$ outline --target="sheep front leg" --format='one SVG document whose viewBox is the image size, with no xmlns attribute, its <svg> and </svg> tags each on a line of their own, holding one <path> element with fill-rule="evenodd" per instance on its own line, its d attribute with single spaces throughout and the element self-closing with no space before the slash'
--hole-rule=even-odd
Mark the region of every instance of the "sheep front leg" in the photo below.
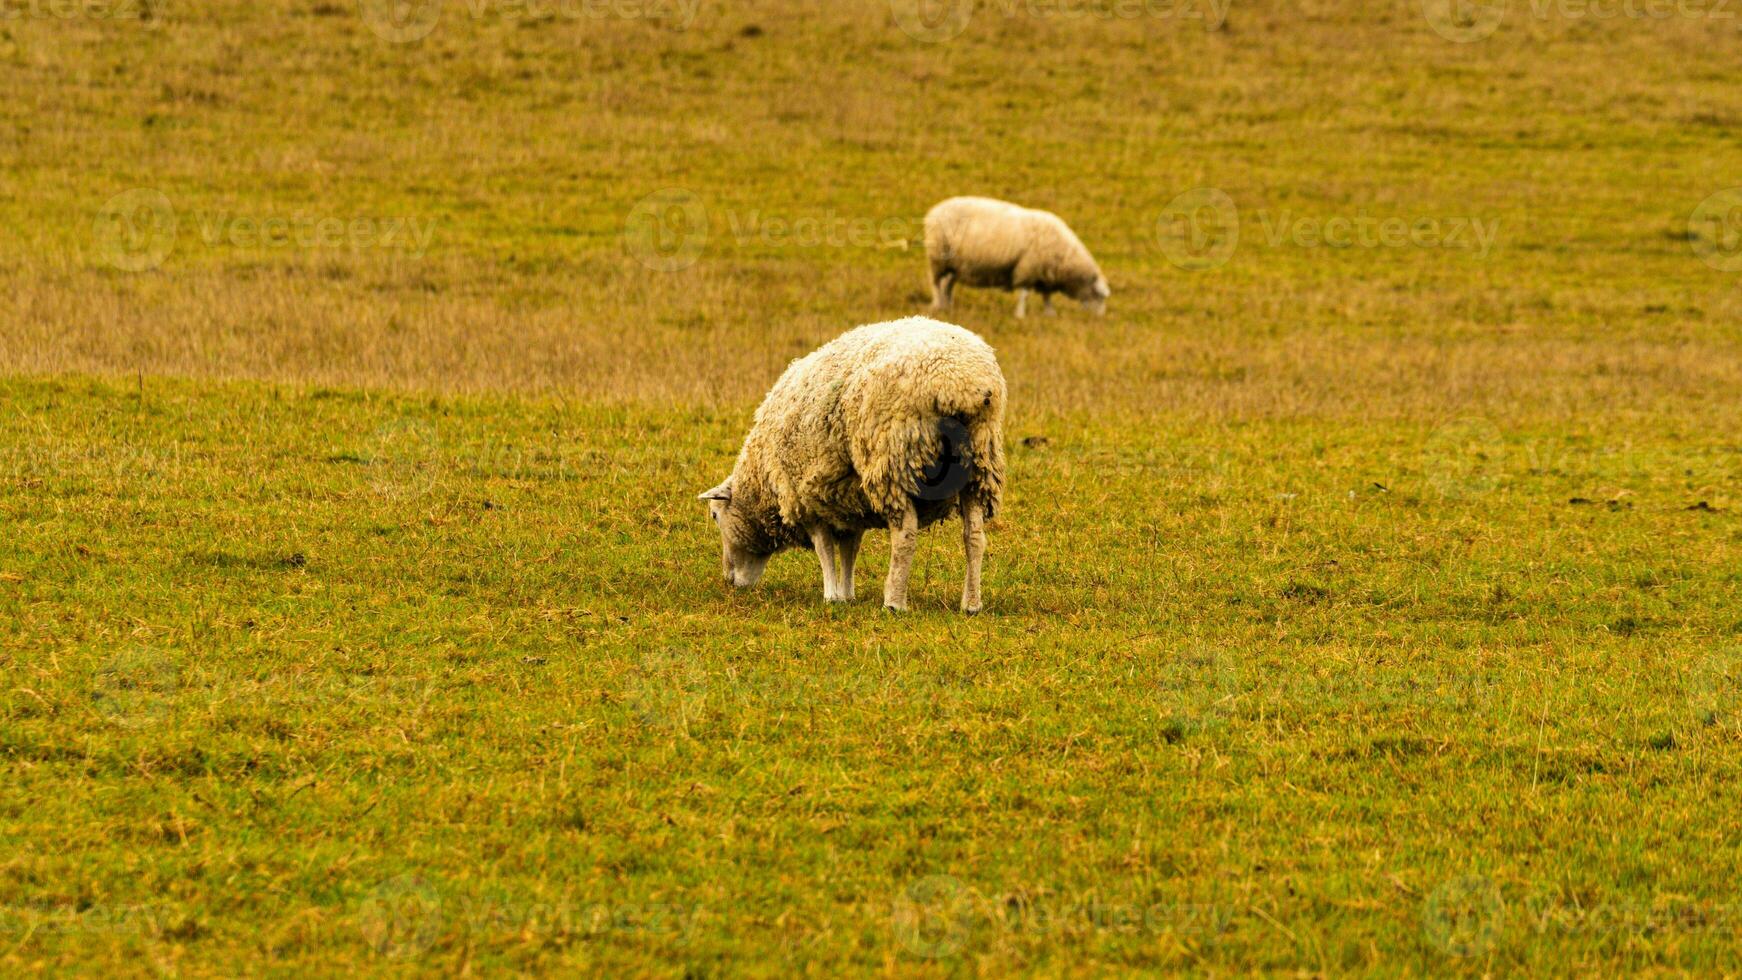
<svg viewBox="0 0 1742 980">
<path fill-rule="evenodd" d="M 977 501 L 964 502 L 962 510 L 963 537 L 966 569 L 961 611 L 969 615 L 977 614 L 982 610 L 981 587 L 981 567 L 986 541 L 983 525 L 984 512 L 982 504 Z"/>
<path fill-rule="evenodd" d="M 836 549 L 835 540 L 831 532 L 824 527 L 811 530 L 811 538 L 823 572 L 823 590 L 825 602 L 841 601 L 836 565 Z"/>
<path fill-rule="evenodd" d="M 836 540 L 841 562 L 840 575 L 837 581 L 837 591 L 842 594 L 845 601 L 852 601 L 856 598 L 855 591 L 855 566 L 863 535 L 863 531 L 850 531 L 839 536 Z"/>
<path fill-rule="evenodd" d="M 916 546 L 919 531 L 917 513 L 910 501 L 903 513 L 890 522 L 891 552 L 891 563 L 886 582 L 884 604 L 887 609 L 894 611 L 906 611 L 908 607 L 908 585 L 911 562 Z"/>
</svg>

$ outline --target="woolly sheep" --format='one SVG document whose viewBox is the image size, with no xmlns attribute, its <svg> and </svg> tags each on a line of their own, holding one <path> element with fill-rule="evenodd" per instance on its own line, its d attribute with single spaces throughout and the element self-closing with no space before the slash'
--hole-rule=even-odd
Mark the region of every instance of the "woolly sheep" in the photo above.
<svg viewBox="0 0 1742 980">
<path fill-rule="evenodd" d="M 892 557 L 883 595 L 886 608 L 899 611 L 907 609 L 909 569 L 920 529 L 956 513 L 961 518 L 967 565 L 960 609 L 971 615 L 981 610 L 980 569 L 985 546 L 984 522 L 998 511 L 1004 480 L 1002 425 L 1007 388 L 991 347 L 971 331 L 922 316 L 855 328 L 791 364 L 762 401 L 729 479 L 702 494 L 721 533 L 724 578 L 741 589 L 758 583 L 772 554 L 789 547 L 814 548 L 822 567 L 824 601 L 843 602 L 854 600 L 854 566 L 865 529 L 889 527 Z"/>
<path fill-rule="evenodd" d="M 1072 230 L 1055 214 L 984 197 L 955 197 L 936 205 L 924 219 L 924 237 L 929 263 L 934 310 L 949 310 L 955 284 L 1018 291 L 1016 317 L 1025 317 L 1028 289 L 1042 294 L 1045 312 L 1052 313 L 1052 293 L 1064 293 L 1102 315 L 1111 289 L 1092 256 Z"/>
</svg>

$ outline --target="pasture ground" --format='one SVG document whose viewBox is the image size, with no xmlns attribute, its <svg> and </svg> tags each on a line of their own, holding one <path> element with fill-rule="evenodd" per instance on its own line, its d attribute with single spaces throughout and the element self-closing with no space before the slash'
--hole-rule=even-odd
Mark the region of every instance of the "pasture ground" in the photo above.
<svg viewBox="0 0 1742 980">
<path fill-rule="evenodd" d="M 952 38 L 914 27 L 902 0 L 643 8 L 447 1 L 418 41 L 369 2 L 25 5 L 0 28 L 0 731 L 0 970 L 193 974 L 563 969 L 628 974 L 1282 972 L 1333 974 L 1731 972 L 1742 969 L 1742 851 L 1734 799 L 1742 761 L 1742 351 L 1738 331 L 1736 23 L 1715 10 L 1603 17 L 1575 4 L 1510 4 L 1499 24 L 1446 20 L 1437 6 L 1246 3 L 1215 9 L 983 4 Z M 972 190 L 1059 210 L 1095 250 L 1115 288 L 1108 317 L 1010 318 L 1008 296 L 961 291 L 955 318 L 995 344 L 1012 387 L 1010 500 L 989 541 L 986 615 L 958 617 L 959 543 L 946 528 L 922 538 L 910 616 L 877 608 L 886 538 L 869 537 L 858 605 L 825 609 L 809 556 L 777 557 L 760 591 L 727 592 L 698 492 L 727 472 L 755 401 L 787 361 L 853 324 L 921 311 L 918 217 L 939 197 Z"/>
</svg>

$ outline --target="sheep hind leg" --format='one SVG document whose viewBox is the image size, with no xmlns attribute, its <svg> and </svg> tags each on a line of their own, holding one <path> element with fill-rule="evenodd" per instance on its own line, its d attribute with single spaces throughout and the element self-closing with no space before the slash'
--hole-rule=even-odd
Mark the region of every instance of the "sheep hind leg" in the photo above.
<svg viewBox="0 0 1742 980">
<path fill-rule="evenodd" d="M 891 562 L 885 586 L 884 604 L 886 609 L 893 611 L 906 611 L 908 607 L 908 586 L 910 570 L 919 532 L 917 512 L 909 502 L 904 512 L 890 522 Z"/>
<path fill-rule="evenodd" d="M 840 558 L 840 573 L 837 583 L 837 593 L 841 595 L 846 602 L 855 600 L 855 566 L 863 535 L 863 531 L 851 531 L 837 535 L 836 542 Z"/>
<path fill-rule="evenodd" d="M 841 597 L 837 567 L 837 552 L 835 539 L 831 532 L 823 527 L 811 530 L 811 538 L 821 566 L 823 575 L 823 597 L 825 602 L 841 601 Z"/>
<path fill-rule="evenodd" d="M 932 309 L 937 310 L 949 310 L 953 304 L 953 288 L 955 281 L 955 273 L 947 270 L 940 273 L 934 273 L 932 281 L 933 298 Z"/>
<path fill-rule="evenodd" d="M 983 505 L 977 501 L 965 501 L 962 508 L 963 537 L 966 567 L 961 611 L 968 615 L 975 615 L 982 610 L 981 585 L 981 567 L 986 543 Z"/>
<path fill-rule="evenodd" d="M 1022 319 L 1026 317 L 1026 310 L 1028 291 L 1025 289 L 1017 289 L 1017 303 L 1014 316 L 1018 319 Z"/>
</svg>

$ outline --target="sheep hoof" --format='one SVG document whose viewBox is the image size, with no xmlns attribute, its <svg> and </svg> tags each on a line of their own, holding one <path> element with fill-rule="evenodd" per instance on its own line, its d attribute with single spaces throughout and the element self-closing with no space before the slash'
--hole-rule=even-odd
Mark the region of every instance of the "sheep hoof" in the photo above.
<svg viewBox="0 0 1742 980">
<path fill-rule="evenodd" d="M 895 614 L 905 613 L 907 610 L 905 606 L 897 606 L 890 604 L 885 604 L 884 609 L 886 613 Z"/>
<path fill-rule="evenodd" d="M 982 607 L 976 606 L 971 608 L 964 606 L 961 610 L 962 613 L 967 616 L 976 616 L 982 611 Z"/>
</svg>

